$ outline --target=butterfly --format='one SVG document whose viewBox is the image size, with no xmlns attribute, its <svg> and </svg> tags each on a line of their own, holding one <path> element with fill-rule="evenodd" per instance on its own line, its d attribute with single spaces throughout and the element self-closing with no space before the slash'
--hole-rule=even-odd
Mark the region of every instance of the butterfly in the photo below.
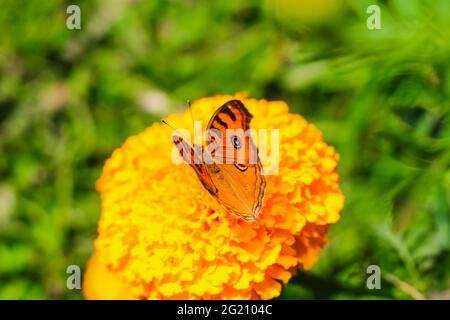
<svg viewBox="0 0 450 320">
<path fill-rule="evenodd" d="M 257 148 L 254 143 L 250 131 L 250 122 L 253 117 L 240 100 L 230 100 L 217 109 L 212 116 L 206 128 L 206 148 L 202 145 L 195 144 L 191 145 L 179 135 L 173 134 L 172 140 L 184 162 L 190 165 L 206 190 L 229 212 L 247 221 L 255 221 L 260 213 L 262 208 L 266 185 L 262 167 Z"/>
</svg>

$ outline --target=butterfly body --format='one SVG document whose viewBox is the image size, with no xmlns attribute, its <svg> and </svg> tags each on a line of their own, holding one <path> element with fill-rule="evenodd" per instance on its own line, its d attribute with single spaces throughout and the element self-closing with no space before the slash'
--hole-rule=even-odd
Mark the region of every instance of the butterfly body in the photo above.
<svg viewBox="0 0 450 320">
<path fill-rule="evenodd" d="M 207 147 L 196 144 L 192 146 L 179 136 L 174 135 L 172 139 L 184 161 L 192 167 L 205 189 L 229 212 L 248 221 L 254 221 L 261 211 L 265 192 L 266 182 L 262 172 L 262 166 L 258 154 L 258 150 L 254 144 L 249 129 L 252 116 L 240 100 L 231 100 L 219 108 L 213 115 L 207 126 Z"/>
</svg>

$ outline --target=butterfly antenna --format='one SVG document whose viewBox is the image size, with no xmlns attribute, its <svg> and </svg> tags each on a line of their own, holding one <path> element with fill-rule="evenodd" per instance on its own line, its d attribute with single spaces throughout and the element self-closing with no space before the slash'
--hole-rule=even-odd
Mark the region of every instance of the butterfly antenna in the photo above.
<svg viewBox="0 0 450 320">
<path fill-rule="evenodd" d="M 177 130 L 179 130 L 175 128 L 164 120 L 162 120 L 160 121 L 169 127 L 173 130 L 173 133 L 175 133 L 180 136 L 186 141 L 187 141 L 191 140 L 189 139 L 182 133 L 178 131 L 177 133 Z"/>
<path fill-rule="evenodd" d="M 194 130 L 194 119 L 191 107 L 191 103 L 190 100 L 187 100 L 188 108 L 190 113 L 192 124 L 192 130 Z"/>
<path fill-rule="evenodd" d="M 163 123 L 174 130 L 175 132 L 176 129 L 165 121 L 166 120 L 161 120 L 162 124 Z"/>
</svg>

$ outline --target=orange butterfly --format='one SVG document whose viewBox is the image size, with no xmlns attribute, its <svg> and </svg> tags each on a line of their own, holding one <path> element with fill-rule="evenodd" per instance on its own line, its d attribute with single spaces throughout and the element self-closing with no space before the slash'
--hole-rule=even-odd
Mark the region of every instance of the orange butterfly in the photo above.
<svg viewBox="0 0 450 320">
<path fill-rule="evenodd" d="M 258 154 L 258 150 L 254 144 L 249 131 L 252 116 L 242 102 L 238 100 L 232 100 L 227 102 L 214 113 L 207 126 L 207 149 L 202 145 L 189 145 L 181 136 L 173 135 L 172 139 L 184 161 L 192 167 L 206 190 L 229 212 L 248 221 L 254 221 L 258 216 L 261 210 L 266 186 L 266 182 L 262 172 L 262 166 Z"/>
</svg>

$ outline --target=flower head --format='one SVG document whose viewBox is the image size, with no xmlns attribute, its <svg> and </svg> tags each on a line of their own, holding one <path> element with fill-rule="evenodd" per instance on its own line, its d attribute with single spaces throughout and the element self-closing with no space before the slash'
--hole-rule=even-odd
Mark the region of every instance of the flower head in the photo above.
<svg viewBox="0 0 450 320">
<path fill-rule="evenodd" d="M 131 137 L 107 160 L 97 186 L 102 198 L 102 211 L 95 248 L 96 252 L 90 264 L 85 278 L 84 291 L 87 298 L 133 298 L 156 299 L 270 299 L 279 295 L 282 288 L 299 268 L 308 269 L 314 265 L 326 241 L 327 227 L 339 220 L 339 213 L 343 206 L 343 195 L 339 188 L 337 169 L 338 156 L 333 148 L 324 143 L 321 132 L 299 115 L 289 113 L 287 103 L 248 99 L 242 93 L 234 96 L 216 96 L 198 100 L 191 106 L 194 117 L 206 123 L 217 108 L 227 101 L 233 99 L 240 99 L 253 115 L 252 128 L 279 128 L 279 170 L 277 174 L 266 176 L 267 186 L 263 208 L 256 224 L 246 222 L 231 215 L 205 190 L 192 169 L 185 165 L 175 165 L 171 160 L 173 149 L 171 130 L 162 124 L 156 123 L 141 133 Z M 189 112 L 169 116 L 166 121 L 177 128 L 190 128 L 192 120 Z M 101 289 L 105 280 L 111 288 L 108 294 Z"/>
</svg>

